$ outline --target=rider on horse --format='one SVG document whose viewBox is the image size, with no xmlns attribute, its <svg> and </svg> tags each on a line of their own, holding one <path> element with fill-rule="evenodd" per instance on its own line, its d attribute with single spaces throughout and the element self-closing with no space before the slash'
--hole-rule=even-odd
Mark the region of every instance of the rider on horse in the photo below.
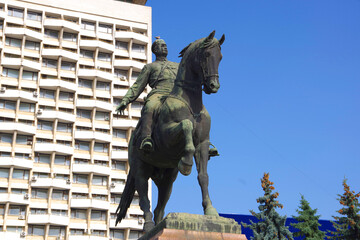
<svg viewBox="0 0 360 240">
<path fill-rule="evenodd" d="M 116 111 L 122 113 L 130 102 L 135 101 L 144 90 L 147 84 L 152 88 L 151 92 L 147 95 L 144 107 L 143 107 L 141 115 L 142 118 L 141 123 L 141 144 L 140 149 L 149 152 L 154 151 L 154 144 L 151 138 L 153 118 L 154 112 L 161 103 L 161 98 L 168 95 L 171 91 L 174 85 L 174 81 L 177 74 L 179 63 L 168 61 L 166 57 L 168 53 L 167 46 L 164 40 L 158 38 L 153 42 L 151 50 L 155 54 L 156 58 L 155 62 L 148 64 L 144 66 L 136 81 L 126 93 Z"/>
</svg>

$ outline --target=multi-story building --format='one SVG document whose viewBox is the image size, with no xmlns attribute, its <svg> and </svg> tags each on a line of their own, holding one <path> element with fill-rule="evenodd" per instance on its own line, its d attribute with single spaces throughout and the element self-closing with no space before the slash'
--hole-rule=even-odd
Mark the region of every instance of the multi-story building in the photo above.
<svg viewBox="0 0 360 240">
<path fill-rule="evenodd" d="M 139 199 L 135 196 L 127 217 L 115 228 L 115 212 L 123 191 L 129 167 L 127 160 L 127 148 L 132 129 L 136 126 L 145 93 L 137 101 L 130 105 L 124 116 L 117 116 L 115 109 L 121 99 L 137 77 L 144 64 L 151 62 L 151 8 L 144 6 L 146 1 L 82 0 L 0 0 L 0 166 L 0 239 L 9 240 L 23 239 L 82 240 L 137 239 L 141 234 L 143 222 L 142 213 L 138 205 Z"/>
</svg>

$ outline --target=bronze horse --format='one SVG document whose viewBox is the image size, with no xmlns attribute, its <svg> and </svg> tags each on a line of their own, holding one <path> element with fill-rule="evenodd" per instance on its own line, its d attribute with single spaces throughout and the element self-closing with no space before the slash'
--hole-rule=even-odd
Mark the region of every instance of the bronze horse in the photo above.
<svg viewBox="0 0 360 240">
<path fill-rule="evenodd" d="M 209 157 L 209 144 L 210 116 L 202 102 L 202 91 L 208 94 L 217 92 L 220 86 L 219 82 L 218 67 L 222 57 L 221 46 L 225 39 L 224 34 L 219 41 L 214 37 L 215 30 L 208 37 L 200 39 L 190 44 L 179 53 L 182 58 L 172 92 L 164 99 L 155 117 L 152 137 L 155 143 L 155 152 L 147 153 L 138 149 L 141 143 L 139 123 L 132 135 L 129 145 L 129 154 L 130 170 L 122 197 L 116 212 L 117 216 L 116 225 L 124 218 L 136 191 L 138 192 L 140 200 L 140 206 L 144 214 L 145 221 L 144 230 L 149 231 L 163 219 L 166 204 L 170 197 L 173 184 L 179 171 L 184 175 L 190 175 L 194 156 L 198 173 L 198 179 L 202 193 L 202 203 L 205 215 L 218 215 L 210 200 L 208 189 L 208 182 L 207 165 Z M 148 178 L 153 180 L 158 188 L 158 202 L 154 212 L 154 225 L 148 195 Z"/>
</svg>

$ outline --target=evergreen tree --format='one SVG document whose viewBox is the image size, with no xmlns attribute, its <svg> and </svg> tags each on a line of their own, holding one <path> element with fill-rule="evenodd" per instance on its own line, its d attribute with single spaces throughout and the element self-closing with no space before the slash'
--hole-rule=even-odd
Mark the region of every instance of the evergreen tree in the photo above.
<svg viewBox="0 0 360 240">
<path fill-rule="evenodd" d="M 254 235 L 253 240 L 273 240 L 278 239 L 280 240 L 289 239 L 293 240 L 293 237 L 287 226 L 285 226 L 286 216 L 282 217 L 276 212 L 276 208 L 283 208 L 283 205 L 279 203 L 276 199 L 279 195 L 279 192 L 271 193 L 275 188 L 271 185 L 275 184 L 269 180 L 269 173 L 264 173 L 264 176 L 261 180 L 261 185 L 264 191 L 264 196 L 258 198 L 256 202 L 260 203 L 259 208 L 260 212 L 256 213 L 252 210 L 250 210 L 251 214 L 257 218 L 260 222 L 255 223 L 250 220 L 251 224 L 247 224 L 243 223 L 244 227 L 248 227 L 253 230 Z"/>
<path fill-rule="evenodd" d="M 318 221 L 319 221 L 320 215 L 315 215 L 317 211 L 317 209 L 312 209 L 309 204 L 309 202 L 305 199 L 303 195 L 301 195 L 301 199 L 299 209 L 296 210 L 299 215 L 300 216 L 294 216 L 292 217 L 298 221 L 298 223 L 296 223 L 290 224 L 294 227 L 300 230 L 300 231 L 294 233 L 295 238 L 296 237 L 305 237 L 306 240 L 315 240 L 324 239 L 325 237 L 325 232 L 319 230 L 319 226 L 321 226 Z"/>
<path fill-rule="evenodd" d="M 340 217 L 334 216 L 332 217 L 336 220 L 332 223 L 337 232 L 331 232 L 332 236 L 327 238 L 332 239 L 358 240 L 360 240 L 360 216 L 359 212 L 360 210 L 360 206 L 359 201 L 360 193 L 355 194 L 355 192 L 350 190 L 350 187 L 346 184 L 347 179 L 343 180 L 344 191 L 343 195 L 338 194 L 339 198 L 338 199 L 340 203 L 343 207 L 336 212 L 344 216 Z"/>
</svg>

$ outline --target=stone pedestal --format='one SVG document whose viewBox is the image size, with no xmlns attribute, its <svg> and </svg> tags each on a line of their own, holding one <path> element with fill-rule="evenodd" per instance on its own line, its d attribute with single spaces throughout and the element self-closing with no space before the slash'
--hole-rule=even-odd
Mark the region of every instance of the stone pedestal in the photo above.
<svg viewBox="0 0 360 240">
<path fill-rule="evenodd" d="M 211 240 L 246 240 L 245 235 L 241 234 L 241 227 L 235 220 L 221 217 L 210 216 L 181 213 L 171 213 L 166 216 L 167 217 L 149 232 L 138 240 Z"/>
</svg>

